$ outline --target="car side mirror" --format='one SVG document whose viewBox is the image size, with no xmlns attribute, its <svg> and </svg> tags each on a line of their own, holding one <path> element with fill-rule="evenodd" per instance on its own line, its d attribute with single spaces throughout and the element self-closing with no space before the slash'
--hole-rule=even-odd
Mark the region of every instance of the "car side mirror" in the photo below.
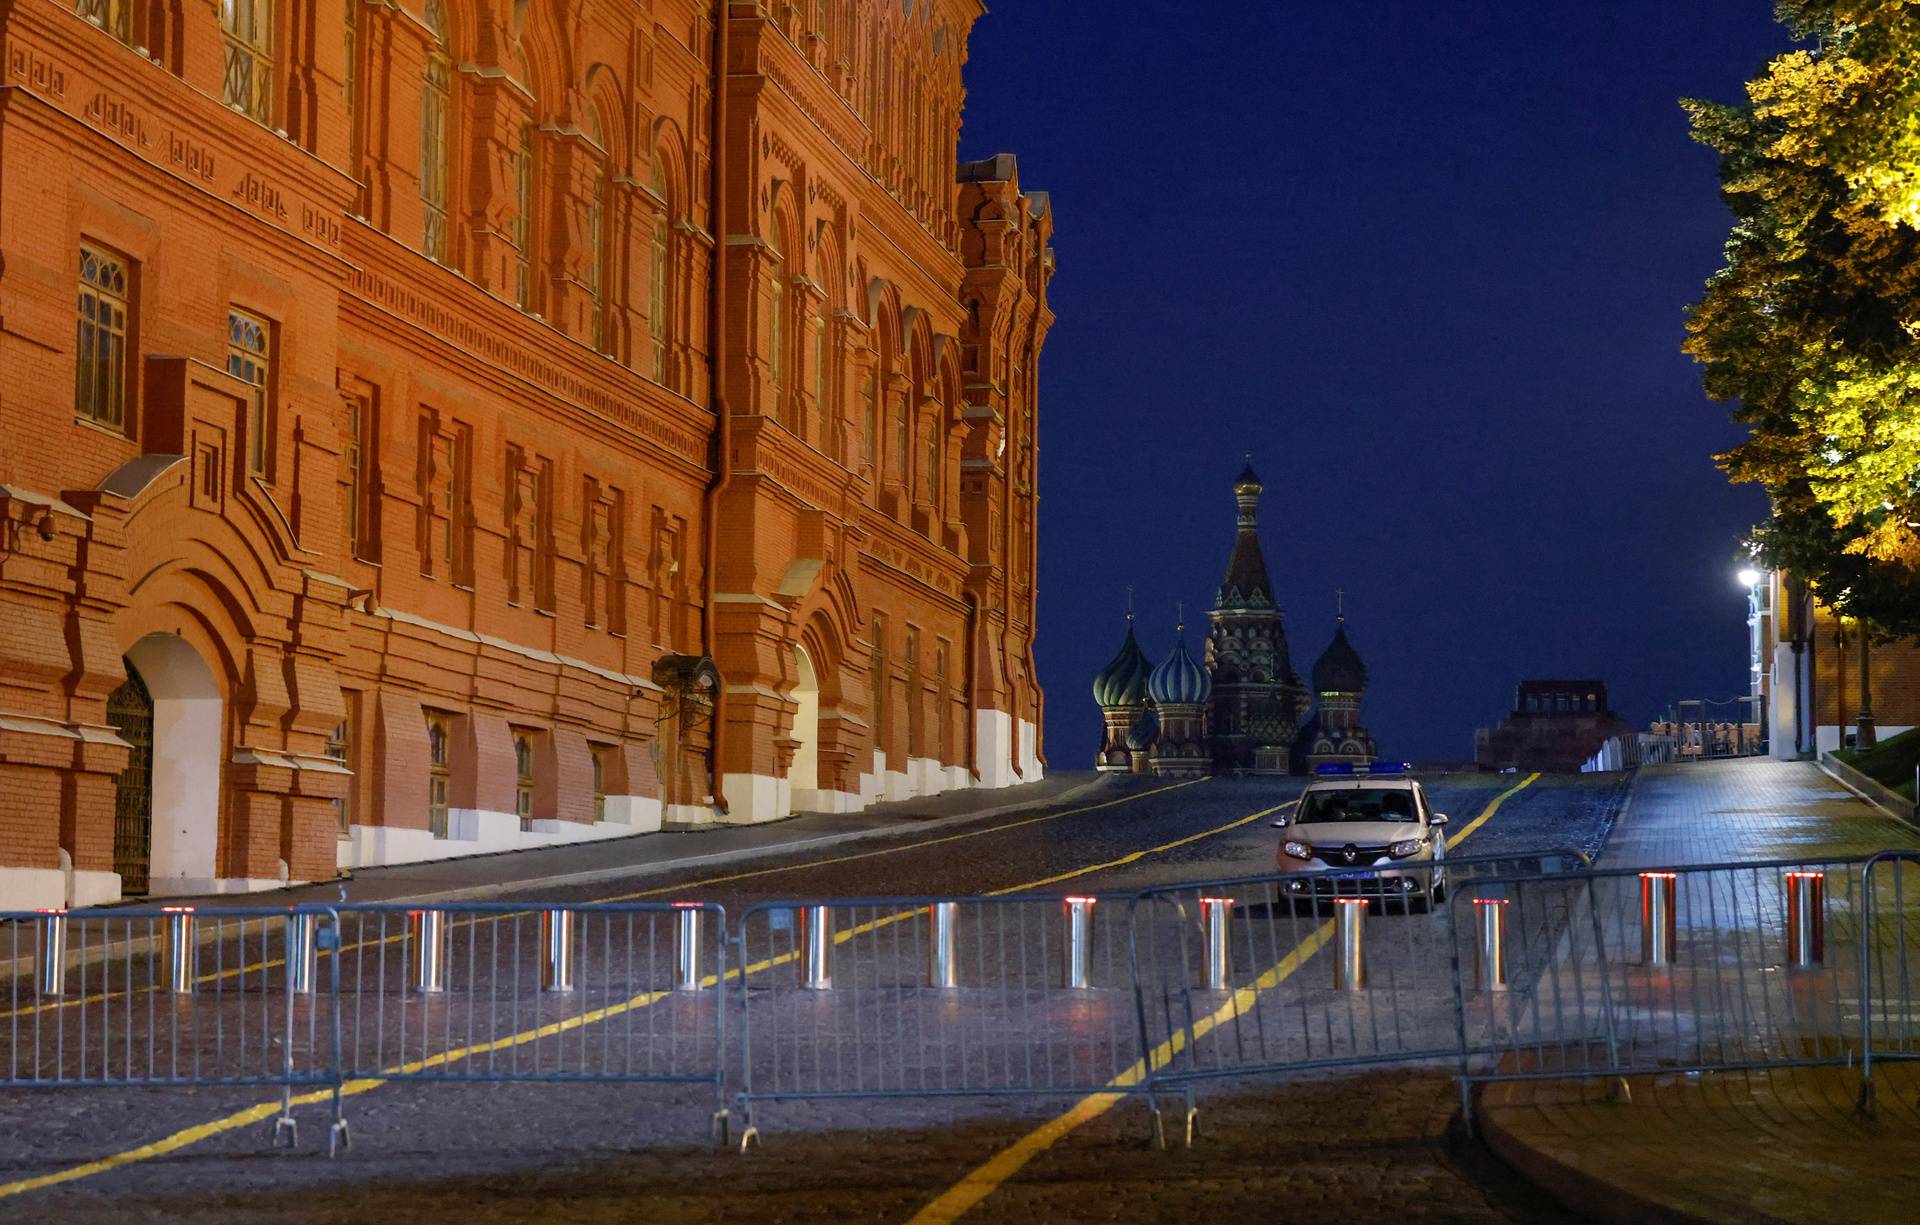
<svg viewBox="0 0 1920 1225">
<path fill-rule="evenodd" d="M 1442 826 L 1449 823 L 1449 817 L 1443 813 L 1432 813 L 1429 818 L 1429 826 Z"/>
<path fill-rule="evenodd" d="M 1284 815 L 1270 822 L 1271 827 L 1276 829 L 1285 828 L 1289 825 L 1289 818 Z"/>
</svg>

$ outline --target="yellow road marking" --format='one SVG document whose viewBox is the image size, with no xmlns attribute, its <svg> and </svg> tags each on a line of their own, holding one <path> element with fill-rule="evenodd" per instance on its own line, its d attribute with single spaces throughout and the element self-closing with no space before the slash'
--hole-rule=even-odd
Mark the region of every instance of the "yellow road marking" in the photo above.
<svg viewBox="0 0 1920 1225">
<path fill-rule="evenodd" d="M 0 1185 L 0 1199 L 88 1177 L 175 1152 L 207 1138 L 266 1120 L 281 1110 L 280 1101 L 262 1103 L 227 1116 L 176 1132 L 159 1140 L 82 1165 Z M 382 1070 L 382 1077 L 347 1081 L 340 1090 L 342 1097 L 365 1093 L 386 1083 L 385 1077 L 406 1075 L 562 1033 L 650 1005 L 673 993 L 652 990 L 618 1003 L 495 1040 L 445 1052 L 417 1061 Z M 1030 889 L 1095 872 L 1237 828 L 1289 805 L 1283 804 L 1121 859 L 997 891 L 996 895 Z M 856 936 L 917 915 L 917 908 L 877 918 L 835 936 L 836 943 L 845 943 Z M 754 974 L 794 961 L 798 952 L 789 952 L 726 972 L 729 980 Z M 331 1088 L 294 1096 L 292 1105 L 301 1106 L 331 1101 Z M 1174 789 L 1169 787 L 1074 811 L 1088 811 Z M 1023 826 L 1070 814 L 1060 813 L 1020 822 Z M 937 845 L 965 835 L 955 835 L 915 845 Z M 880 851 L 845 857 L 836 862 L 888 852 Z M 713 987 L 718 978 L 709 974 L 703 984 Z M 756 875 L 788 869 L 777 868 L 739 875 Z M 1174 786 L 1189 786 L 1203 778 Z"/>
<path fill-rule="evenodd" d="M 1038 1127 L 976 1168 L 913 1216 L 907 1225 L 950 1225 L 1021 1171 L 1032 1160 L 1078 1128 L 1106 1113 L 1127 1095 L 1115 1092 L 1101 1092 L 1084 1097 L 1066 1112 Z M 1115 1089 L 1128 1088 L 1141 1082 L 1149 1071 L 1164 1067 L 1180 1050 L 1251 1008 L 1259 995 L 1286 980 L 1331 938 L 1334 925 L 1331 919 L 1321 925 L 1251 985 L 1238 989 L 1218 1010 L 1196 1022 L 1190 1031 L 1178 1030 L 1108 1084 Z M 1533 783 L 1540 775 L 1535 772 L 1492 799 L 1478 817 L 1447 842 L 1449 850 L 1480 828 L 1509 797 Z"/>
<path fill-rule="evenodd" d="M 625 902 L 807 868 L 824 867 L 923 848 L 1015 829 L 1113 807 L 1208 781 L 1204 776 L 1081 807 L 912 843 L 823 859 L 752 870 L 589 900 L 588 904 Z M 63 1009 L 160 990 L 149 985 L 132 991 L 108 992 L 25 1006 L 11 1011 L 0 1010 L 0 1019 Z M 273 968 L 283 963 L 277 959 L 198 976 L 195 983 L 206 983 Z M 339 954 L 399 941 L 404 934 L 399 933 L 374 940 L 363 940 L 340 946 Z M 454 928 L 498 921 L 506 915 L 490 915 L 455 921 Z"/>
</svg>

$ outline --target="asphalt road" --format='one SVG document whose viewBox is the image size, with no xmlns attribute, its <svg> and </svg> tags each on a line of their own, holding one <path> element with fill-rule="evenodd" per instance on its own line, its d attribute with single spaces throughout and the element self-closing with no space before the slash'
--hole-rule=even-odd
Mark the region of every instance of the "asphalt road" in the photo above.
<svg viewBox="0 0 1920 1225">
<path fill-rule="evenodd" d="M 302 1148 L 273 1152 L 266 1131 L 271 1090 L 43 1090 L 0 1093 L 0 1220 L 429 1220 L 460 1212 L 500 1220 L 904 1220 L 990 1157 L 1139 1060 L 1138 1027 L 1126 976 L 1127 916 L 1114 894 L 1266 873 L 1272 862 L 1271 812 L 1297 796 L 1301 782 L 1213 780 L 1171 790 L 1128 779 L 1107 796 L 953 828 L 726 869 L 541 893 L 540 901 L 721 904 L 746 931 L 745 1004 L 728 1009 L 729 1052 L 743 1025 L 752 1048 L 745 1062 L 762 1144 L 747 1156 L 706 1151 L 707 1118 L 724 1101 L 736 1136 L 744 1119 L 713 1085 L 360 1083 L 344 1103 L 355 1146 L 339 1161 L 324 1158 L 325 1104 L 302 1106 Z M 1191 1152 L 1146 1153 L 1147 1109 L 1134 1100 L 1098 1115 L 992 1192 L 967 1219 L 1003 1219 L 1019 1211 L 1072 1220 L 1190 1220 L 1188 1210 L 1295 1203 L 1348 1218 L 1542 1220 L 1546 1208 L 1443 1136 L 1454 1092 L 1442 1072 L 1344 1070 L 1263 1083 L 1227 1079 L 1201 1089 L 1202 1143 Z M 473 913 L 454 927 L 446 997 L 424 1000 L 404 994 L 404 914 L 372 917 L 347 930 L 345 1038 L 354 1067 L 371 1072 L 412 1064 L 423 1075 L 619 1073 L 696 1077 L 711 1068 L 717 993 L 669 993 L 676 915 L 631 911 L 586 920 L 578 934 L 577 991 L 558 998 L 537 991 L 538 922 L 530 914 Z M 1245 904 L 1232 937 L 1233 975 L 1252 1003 L 1186 1056 L 1226 1067 L 1425 1049 L 1445 947 L 1441 915 L 1385 914 L 1371 918 L 1375 988 L 1361 1005 L 1330 990 L 1319 915 Z M 1561 777 L 1514 792 L 1454 853 L 1515 855 L 1549 847 L 1598 848 L 1623 796 L 1616 783 Z M 793 914 L 754 906 L 794 899 L 995 895 L 1004 900 L 969 905 L 960 919 L 959 991 L 925 990 L 926 911 L 887 903 L 836 909 L 832 992 L 801 992 Z M 185 1007 L 222 1009 L 222 1041 L 236 1042 L 240 1017 L 261 1065 L 281 1056 L 285 1016 L 240 973 L 229 996 Z M 1061 893 L 1098 895 L 1088 991 L 1063 993 Z M 1463 775 L 1428 782 L 1456 835 L 1517 779 Z M 1149 955 L 1166 1015 L 1218 1007 L 1183 965 Z M 943 1097 L 941 1090 L 1041 1084 L 1059 1091 L 1052 1100 Z M 786 1091 L 910 1089 L 885 1100 L 778 1101 Z M 213 955 L 236 967 L 277 960 L 278 950 L 234 943 Z M 1148 923 L 1150 949 L 1177 947 L 1181 919 Z M 162 1009 L 135 1026 L 142 1037 L 181 1027 Z M 22 1191 L 23 1181 L 78 1169 L 86 1176 Z M 322 1018 L 294 1016 L 301 1049 Z"/>
</svg>

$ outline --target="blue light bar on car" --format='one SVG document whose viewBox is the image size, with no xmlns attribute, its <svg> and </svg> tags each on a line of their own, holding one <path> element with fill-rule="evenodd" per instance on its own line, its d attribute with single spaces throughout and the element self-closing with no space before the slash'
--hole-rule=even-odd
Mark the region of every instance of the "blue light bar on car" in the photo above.
<svg viewBox="0 0 1920 1225">
<path fill-rule="evenodd" d="M 1404 774 L 1411 768 L 1410 763 L 1404 762 L 1375 761 L 1369 768 L 1369 774 Z"/>
<path fill-rule="evenodd" d="M 1342 762 L 1328 762 L 1319 764 L 1316 768 L 1316 775 L 1352 775 L 1355 771 L 1352 763 Z"/>
</svg>

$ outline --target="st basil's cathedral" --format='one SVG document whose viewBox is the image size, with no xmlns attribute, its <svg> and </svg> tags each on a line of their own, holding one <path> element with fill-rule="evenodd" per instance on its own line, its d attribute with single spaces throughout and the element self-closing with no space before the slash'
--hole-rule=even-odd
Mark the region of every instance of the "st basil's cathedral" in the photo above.
<svg viewBox="0 0 1920 1225">
<path fill-rule="evenodd" d="M 1257 506 L 1263 485 L 1249 463 L 1232 484 L 1238 517 L 1235 542 L 1211 611 L 1202 660 L 1196 660 L 1179 625 L 1172 651 L 1156 666 L 1138 643 L 1129 610 L 1127 632 L 1116 656 L 1093 680 L 1094 697 L 1103 714 L 1104 736 L 1095 767 L 1104 772 L 1184 776 L 1307 772 L 1325 763 L 1369 764 L 1376 756 L 1375 742 L 1360 720 L 1360 704 L 1369 679 L 1365 664 L 1347 637 L 1344 613 L 1338 614 L 1332 639 L 1311 668 L 1310 688 L 1292 668 L 1282 612 L 1274 596 L 1258 535 Z"/>
</svg>

